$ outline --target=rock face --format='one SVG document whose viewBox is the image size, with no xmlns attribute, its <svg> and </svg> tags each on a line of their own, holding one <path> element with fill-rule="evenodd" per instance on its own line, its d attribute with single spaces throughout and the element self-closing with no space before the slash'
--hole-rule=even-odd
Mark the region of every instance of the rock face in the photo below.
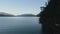
<svg viewBox="0 0 60 34">
<path fill-rule="evenodd" d="M 2 12 L 0 12 L 0 17 L 14 17 L 14 15 Z"/>
<path fill-rule="evenodd" d="M 43 9 L 40 14 L 37 16 L 40 16 L 40 20 L 39 18 L 40 23 L 42 23 L 43 27 L 43 32 L 45 32 L 47 34 L 58 34 L 59 33 L 60 34 L 60 29 L 59 31 L 60 23 L 60 0 L 49 0 L 51 1 L 47 3 L 49 4 L 44 8 L 43 7 L 44 11 Z M 58 26 L 55 25 L 58 24 Z M 44 28 L 45 26 L 45 30 Z"/>
<path fill-rule="evenodd" d="M 36 17 L 36 15 L 32 14 L 21 14 L 23 15 L 18 15 L 18 17 Z"/>
</svg>

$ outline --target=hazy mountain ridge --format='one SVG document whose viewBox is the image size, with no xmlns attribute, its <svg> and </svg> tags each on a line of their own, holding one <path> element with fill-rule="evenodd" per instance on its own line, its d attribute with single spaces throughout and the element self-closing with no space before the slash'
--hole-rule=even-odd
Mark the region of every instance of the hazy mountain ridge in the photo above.
<svg viewBox="0 0 60 34">
<path fill-rule="evenodd" d="M 35 17 L 37 15 L 31 14 L 21 14 L 23 15 L 18 15 L 16 16 L 27 17 Z"/>
<path fill-rule="evenodd" d="M 2 12 L 0 12 L 0 17 L 36 17 L 36 15 L 32 14 L 28 14 L 16 15 L 16 16 L 8 13 Z"/>
<path fill-rule="evenodd" d="M 14 15 L 8 13 L 2 12 L 0 12 L 0 17 L 6 17 L 4 16 L 9 17 L 13 17 Z"/>
</svg>

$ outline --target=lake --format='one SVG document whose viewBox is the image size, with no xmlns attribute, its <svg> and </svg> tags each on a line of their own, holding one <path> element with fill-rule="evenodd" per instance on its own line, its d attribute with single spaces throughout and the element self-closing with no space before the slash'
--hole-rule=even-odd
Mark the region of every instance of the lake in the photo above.
<svg viewBox="0 0 60 34">
<path fill-rule="evenodd" d="M 41 24 L 39 24 L 39 17 L 0 17 L 0 34 L 41 34 L 42 31 Z"/>
</svg>

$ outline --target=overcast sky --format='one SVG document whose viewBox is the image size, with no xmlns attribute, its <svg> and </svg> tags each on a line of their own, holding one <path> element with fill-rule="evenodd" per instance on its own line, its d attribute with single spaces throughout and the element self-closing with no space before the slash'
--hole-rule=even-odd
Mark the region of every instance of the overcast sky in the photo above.
<svg viewBox="0 0 60 34">
<path fill-rule="evenodd" d="M 18 14 L 22 14 L 26 13 L 31 14 L 35 14 L 35 15 L 39 13 L 40 11 L 40 7 L 45 5 L 45 2 L 47 2 L 47 0 L 0 0 L 0 12 L 5 12 L 17 15 Z"/>
</svg>

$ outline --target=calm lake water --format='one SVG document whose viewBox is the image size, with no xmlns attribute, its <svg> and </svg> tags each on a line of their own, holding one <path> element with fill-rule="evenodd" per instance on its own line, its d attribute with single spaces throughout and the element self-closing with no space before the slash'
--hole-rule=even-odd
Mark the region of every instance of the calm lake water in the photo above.
<svg viewBox="0 0 60 34">
<path fill-rule="evenodd" d="M 41 34 L 42 29 L 41 28 L 41 24 L 39 24 L 39 17 L 0 17 L 0 34 Z"/>
</svg>

